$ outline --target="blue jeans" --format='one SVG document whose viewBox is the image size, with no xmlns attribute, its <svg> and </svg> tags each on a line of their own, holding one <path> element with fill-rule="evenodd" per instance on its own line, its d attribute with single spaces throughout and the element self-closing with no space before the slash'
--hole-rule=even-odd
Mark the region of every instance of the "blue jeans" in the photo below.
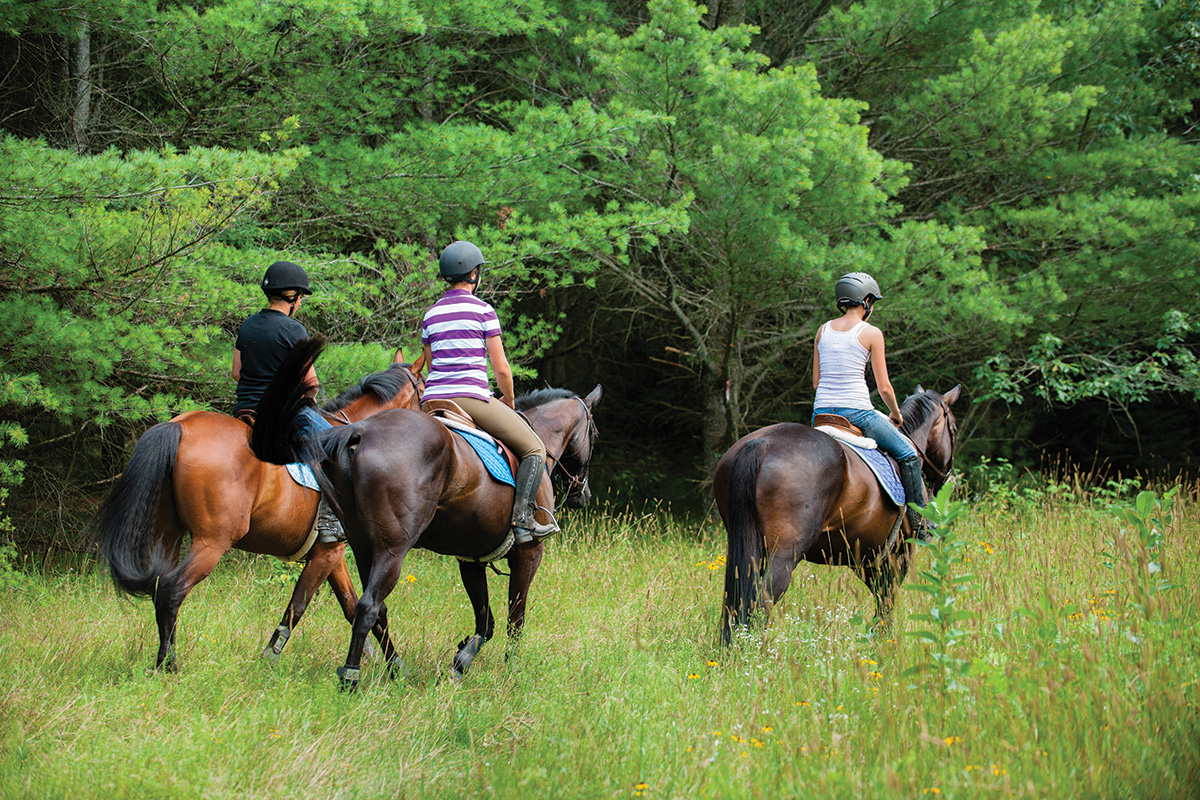
<svg viewBox="0 0 1200 800">
<path fill-rule="evenodd" d="M 840 415 L 862 430 L 864 435 L 876 441 L 879 447 L 897 460 L 902 484 L 908 501 L 925 507 L 924 492 L 918 455 L 914 447 L 885 414 L 873 409 L 869 410 L 833 407 L 815 408 L 812 416 L 823 413 Z"/>
<path fill-rule="evenodd" d="M 306 406 L 298 413 L 297 417 L 303 417 L 304 421 L 297 420 L 299 426 L 310 427 L 318 432 L 333 427 L 331 423 L 315 408 L 311 406 Z"/>
</svg>

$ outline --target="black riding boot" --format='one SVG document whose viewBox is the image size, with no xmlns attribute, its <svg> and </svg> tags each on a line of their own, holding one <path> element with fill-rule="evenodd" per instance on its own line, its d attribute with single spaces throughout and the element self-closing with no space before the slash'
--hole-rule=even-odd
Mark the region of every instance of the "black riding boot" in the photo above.
<svg viewBox="0 0 1200 800">
<path fill-rule="evenodd" d="M 919 461 L 916 457 L 899 463 L 901 482 L 905 492 L 907 502 L 912 502 L 923 508 L 926 504 L 924 486 Z M 906 505 L 906 514 L 913 534 L 922 541 L 926 541 L 930 538 L 927 528 L 927 521 L 915 510 Z"/>
<path fill-rule="evenodd" d="M 532 455 L 522 459 L 518 468 L 515 481 L 516 485 L 512 521 L 512 525 L 516 530 L 518 543 L 550 535 L 560 530 L 552 515 L 550 524 L 539 524 L 534 516 L 537 510 L 536 497 L 544 471 L 544 461 L 540 456 Z"/>
<path fill-rule="evenodd" d="M 317 535 L 317 541 L 324 543 L 332 543 L 346 541 L 346 534 L 340 521 L 322 496 L 319 505 L 316 523 Z"/>
</svg>

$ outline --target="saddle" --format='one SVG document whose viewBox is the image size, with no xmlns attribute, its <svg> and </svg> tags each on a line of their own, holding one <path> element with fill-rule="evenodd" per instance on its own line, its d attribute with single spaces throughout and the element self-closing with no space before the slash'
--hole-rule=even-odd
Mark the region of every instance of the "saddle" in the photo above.
<svg viewBox="0 0 1200 800">
<path fill-rule="evenodd" d="M 474 447 L 474 442 L 481 439 L 499 449 L 507 462 L 510 472 L 509 479 L 515 476 L 519 465 L 515 454 L 507 445 L 477 426 L 474 421 L 464 409 L 452 400 L 444 399 L 432 399 L 425 402 L 426 413 L 452 430 L 467 434 L 463 437 Z M 476 451 L 489 469 L 494 466 L 480 449 L 475 447 Z"/>
<path fill-rule="evenodd" d="M 818 428 L 824 426 L 830 427 L 847 432 L 856 436 L 862 437 L 863 433 L 861 429 L 854 425 L 846 418 L 837 414 L 816 414 L 813 421 L 813 427 Z"/>
</svg>

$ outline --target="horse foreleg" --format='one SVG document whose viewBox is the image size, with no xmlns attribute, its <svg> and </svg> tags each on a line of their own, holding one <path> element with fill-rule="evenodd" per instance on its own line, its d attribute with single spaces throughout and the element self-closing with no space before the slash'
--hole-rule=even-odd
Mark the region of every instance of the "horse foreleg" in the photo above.
<svg viewBox="0 0 1200 800">
<path fill-rule="evenodd" d="M 349 574 L 344 561 L 345 544 L 329 543 L 317 543 L 313 547 L 299 576 L 288 604 L 284 611 L 280 624 L 274 632 L 262 656 L 271 661 L 276 661 L 292 632 L 297 625 L 322 583 L 328 579 L 348 621 L 353 624 L 354 605 L 358 598 L 349 581 Z M 340 582 L 335 576 L 339 571 L 345 580 Z"/>
<path fill-rule="evenodd" d="M 460 642 L 452 663 L 451 678 L 461 679 L 469 669 L 474 659 L 484 644 L 493 636 L 495 622 L 490 606 L 485 565 L 477 562 L 460 561 L 459 565 L 462 582 L 472 605 L 475 624 L 475 633 Z"/>
<path fill-rule="evenodd" d="M 507 627 L 507 634 L 513 643 L 519 640 L 524 621 L 530 586 L 544 556 L 544 541 L 537 541 L 514 547 L 508 558 L 511 575 L 509 585 L 509 611 Z"/>
<path fill-rule="evenodd" d="M 174 643 L 178 614 L 183 601 L 194 586 L 209 575 L 223 554 L 228 551 L 228 546 L 199 543 L 193 537 L 193 546 L 182 563 L 160 580 L 154 594 L 155 614 L 160 640 L 155 668 L 171 672 L 177 669 Z"/>
<path fill-rule="evenodd" d="M 902 552 L 899 557 L 895 554 L 882 554 L 861 565 L 859 576 L 871 591 L 876 603 L 876 614 L 872 630 L 878 633 L 889 633 L 892 626 L 892 618 L 898 587 L 907 570 L 907 559 Z"/>
</svg>

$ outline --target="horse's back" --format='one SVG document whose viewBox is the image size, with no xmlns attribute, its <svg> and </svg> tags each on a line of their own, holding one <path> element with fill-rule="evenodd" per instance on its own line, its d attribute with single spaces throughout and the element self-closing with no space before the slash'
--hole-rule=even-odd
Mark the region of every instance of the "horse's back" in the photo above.
<svg viewBox="0 0 1200 800">
<path fill-rule="evenodd" d="M 372 515 L 376 521 L 386 518 L 399 527 L 388 534 L 420 538 L 410 544 L 445 554 L 459 555 L 465 531 L 477 531 L 490 541 L 492 535 L 501 536 L 507 531 L 512 505 L 512 488 L 493 481 L 470 446 L 454 435 L 443 424 L 424 413 L 406 409 L 386 410 L 355 424 L 350 478 L 360 518 Z"/>
<path fill-rule="evenodd" d="M 728 528 L 733 513 L 741 509 L 731 508 L 731 490 L 737 486 L 739 463 L 752 458 L 758 461 L 751 492 L 733 504 L 751 504 L 768 551 L 788 550 L 814 561 L 842 560 L 850 549 L 874 548 L 887 538 L 886 501 L 879 490 L 873 474 L 839 442 L 827 434 L 797 423 L 781 423 L 758 430 L 740 439 L 720 461 L 714 479 L 719 511 Z"/>
</svg>

